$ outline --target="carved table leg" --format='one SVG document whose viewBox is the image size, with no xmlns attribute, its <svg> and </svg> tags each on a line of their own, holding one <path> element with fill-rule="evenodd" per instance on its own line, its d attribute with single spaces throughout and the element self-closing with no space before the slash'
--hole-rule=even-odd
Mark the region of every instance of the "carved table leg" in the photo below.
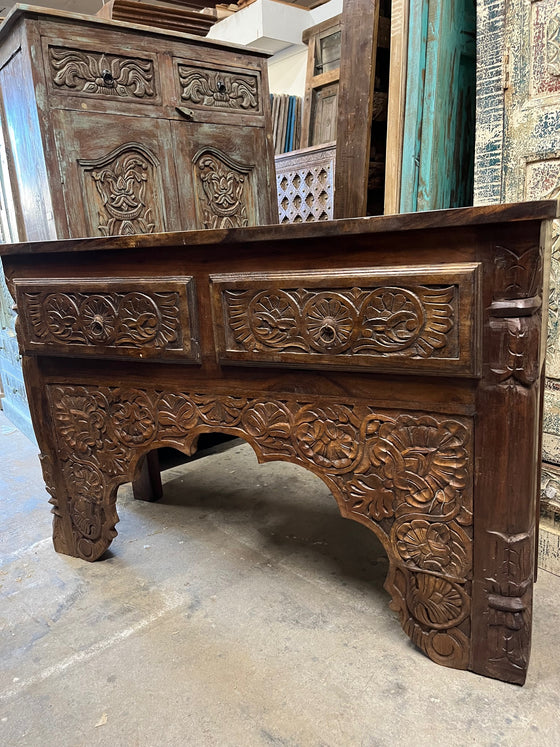
<svg viewBox="0 0 560 747">
<path fill-rule="evenodd" d="M 142 457 L 137 467 L 136 474 L 132 481 L 132 487 L 134 499 L 152 502 L 160 500 L 163 495 L 159 458 L 157 450 L 149 452 L 145 457 Z"/>
</svg>

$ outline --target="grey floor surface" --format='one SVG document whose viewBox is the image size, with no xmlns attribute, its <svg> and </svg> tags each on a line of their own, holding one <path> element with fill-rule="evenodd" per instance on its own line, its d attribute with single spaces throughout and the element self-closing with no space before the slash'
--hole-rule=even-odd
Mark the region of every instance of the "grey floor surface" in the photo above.
<svg viewBox="0 0 560 747">
<path fill-rule="evenodd" d="M 283 462 L 259 466 L 250 447 L 244 443 L 164 472 L 166 496 L 159 505 L 133 501 L 129 485 L 119 491 L 119 534 L 105 560 L 92 564 L 54 553 L 50 539 L 51 521 L 35 447 L 0 415 L 0 746 L 191 745 L 307 747 L 405 745 L 560 745 L 560 578 L 542 571 L 536 589 L 532 659 L 527 684 L 522 688 L 434 665 L 406 639 L 382 586 L 388 564 L 382 547 L 366 528 L 340 518 L 333 498 L 318 477 Z"/>
</svg>

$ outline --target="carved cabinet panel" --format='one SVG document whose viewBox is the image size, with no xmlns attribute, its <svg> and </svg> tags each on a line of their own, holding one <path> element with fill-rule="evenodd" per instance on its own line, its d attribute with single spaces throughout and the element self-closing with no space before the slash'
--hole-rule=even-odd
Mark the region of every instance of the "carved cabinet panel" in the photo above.
<svg viewBox="0 0 560 747">
<path fill-rule="evenodd" d="M 259 194 L 267 175 L 263 149 L 256 129 L 251 127 L 246 130 L 242 139 L 238 138 L 238 130 L 223 125 L 184 123 L 172 123 L 173 152 L 184 167 L 176 172 L 181 213 L 191 225 L 204 229 L 244 227 L 266 223 L 268 219 Z M 273 191 L 273 182 L 268 189 Z"/>
<path fill-rule="evenodd" d="M 274 187 L 274 170 L 265 57 L 261 52 L 234 50 L 219 42 L 49 11 L 17 9 L 0 31 L 0 74 L 8 155 L 23 240 L 93 236 L 127 235 L 213 227 L 266 224 L 278 221 Z M 21 138 L 21 116 L 25 116 L 26 142 Z M 28 195 L 41 195 L 32 205 Z"/>
<path fill-rule="evenodd" d="M 181 221 L 178 210 L 178 201 L 169 122 L 142 118 L 59 110 L 52 113 L 61 176 L 64 186 L 64 200 L 69 218 L 68 233 L 75 236 L 95 236 L 126 235 L 176 230 L 180 227 Z M 94 131 L 99 132 L 99 137 L 91 137 Z"/>
</svg>

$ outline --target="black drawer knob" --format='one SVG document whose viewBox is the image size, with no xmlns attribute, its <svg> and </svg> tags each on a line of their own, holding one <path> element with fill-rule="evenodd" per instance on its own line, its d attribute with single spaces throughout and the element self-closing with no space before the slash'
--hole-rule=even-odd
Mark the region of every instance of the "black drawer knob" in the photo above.
<svg viewBox="0 0 560 747">
<path fill-rule="evenodd" d="M 105 86 L 112 87 L 115 85 L 115 80 L 113 76 L 109 70 L 103 70 L 102 73 L 102 78 Z"/>
<path fill-rule="evenodd" d="M 222 94 L 224 94 L 226 91 L 226 87 L 225 83 L 221 80 L 220 80 L 218 81 L 217 82 L 217 91 Z"/>
</svg>

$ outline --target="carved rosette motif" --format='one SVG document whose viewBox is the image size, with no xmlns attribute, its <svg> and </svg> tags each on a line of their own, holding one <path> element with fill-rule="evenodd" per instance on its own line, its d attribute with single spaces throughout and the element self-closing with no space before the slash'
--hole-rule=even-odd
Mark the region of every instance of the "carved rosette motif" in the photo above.
<svg viewBox="0 0 560 747">
<path fill-rule="evenodd" d="M 104 96 L 139 99 L 153 99 L 156 95 L 154 84 L 154 65 L 152 60 L 127 57 L 91 51 L 75 50 L 59 47 L 49 46 L 49 61 L 53 77 L 52 81 L 56 89 L 82 94 L 100 94 Z"/>
<path fill-rule="evenodd" d="M 28 312 L 32 333 L 30 342 L 53 344 L 61 343 L 79 346 L 110 347 L 117 349 L 181 349 L 183 344 L 179 305 L 179 294 L 175 292 L 72 292 L 24 291 L 22 295 Z"/>
<path fill-rule="evenodd" d="M 251 173 L 254 167 L 241 164 L 213 147 L 198 152 L 193 159 L 195 177 L 201 186 L 197 191 L 197 204 L 202 224 L 206 229 L 246 227 L 256 222 L 252 207 L 251 180 Z"/>
<path fill-rule="evenodd" d="M 191 104 L 215 109 L 238 110 L 242 112 L 258 112 L 260 99 L 258 79 L 258 74 L 245 74 L 214 70 L 207 70 L 180 64 L 178 68 L 181 88 L 181 99 Z"/>
<path fill-rule="evenodd" d="M 243 352 L 299 352 L 310 354 L 389 356 L 419 358 L 456 356 L 456 307 L 458 292 L 456 286 L 440 287 L 413 286 L 409 288 L 399 287 L 356 288 L 345 290 L 281 289 L 267 290 L 225 290 L 222 295 L 231 348 Z"/>
<path fill-rule="evenodd" d="M 102 236 L 144 234 L 165 229 L 161 203 L 161 195 L 160 162 L 152 152 L 138 143 L 126 143 L 103 158 L 91 161 L 82 160 L 78 161 L 89 197 L 98 210 L 98 225 L 92 228 Z"/>
<path fill-rule="evenodd" d="M 217 430 L 245 437 L 265 460 L 285 459 L 309 468 L 323 479 L 332 491 L 343 514 L 366 525 L 380 537 L 388 552 L 391 568 L 386 584 L 405 629 L 417 645 L 438 662 L 466 668 L 469 654 L 470 583 L 472 576 L 472 484 L 471 427 L 469 421 L 431 415 L 373 411 L 369 406 L 334 403 L 315 404 L 292 397 L 275 400 L 129 388 L 62 386 L 48 386 L 62 475 L 66 488 L 65 510 L 72 524 L 72 554 L 95 560 L 108 546 L 116 533 L 115 497 L 118 485 L 130 479 L 137 459 L 147 451 L 167 443 L 189 451 L 200 432 Z"/>
</svg>

